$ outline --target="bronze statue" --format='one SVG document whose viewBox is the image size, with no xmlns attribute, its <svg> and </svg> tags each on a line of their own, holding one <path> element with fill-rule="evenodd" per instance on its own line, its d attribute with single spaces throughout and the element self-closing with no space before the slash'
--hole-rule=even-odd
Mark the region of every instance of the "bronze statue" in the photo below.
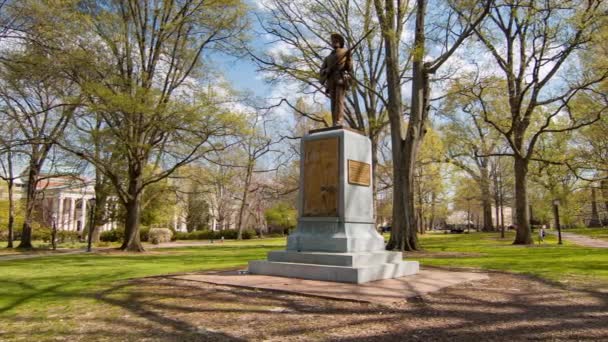
<svg viewBox="0 0 608 342">
<path fill-rule="evenodd" d="M 345 109 L 345 100 L 346 92 L 350 89 L 352 77 L 352 60 L 350 54 L 350 50 L 345 49 L 345 39 L 339 34 L 335 33 L 330 36 L 331 43 L 334 50 L 325 58 L 320 71 L 320 81 L 326 88 L 326 94 L 331 98 L 332 126 L 342 126 L 342 122 Z"/>
</svg>

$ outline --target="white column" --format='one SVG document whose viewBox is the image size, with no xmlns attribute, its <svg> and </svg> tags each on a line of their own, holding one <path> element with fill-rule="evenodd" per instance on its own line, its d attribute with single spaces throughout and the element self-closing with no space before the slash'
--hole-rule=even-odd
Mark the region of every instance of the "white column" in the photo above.
<svg viewBox="0 0 608 342">
<path fill-rule="evenodd" d="M 74 230 L 76 229 L 75 220 L 75 209 L 76 199 L 74 198 L 70 198 L 70 209 L 69 213 L 68 224 L 69 230 Z"/>
<path fill-rule="evenodd" d="M 83 233 L 86 225 L 86 207 L 87 207 L 85 198 L 82 198 L 81 217 L 81 226 Z"/>
<path fill-rule="evenodd" d="M 64 207 L 63 206 L 64 198 L 60 196 L 58 198 L 59 203 L 58 204 L 58 212 L 56 216 L 56 218 L 57 222 L 56 222 L 58 231 L 59 230 L 63 230 L 64 229 L 63 224 L 64 215 L 63 214 Z"/>
</svg>

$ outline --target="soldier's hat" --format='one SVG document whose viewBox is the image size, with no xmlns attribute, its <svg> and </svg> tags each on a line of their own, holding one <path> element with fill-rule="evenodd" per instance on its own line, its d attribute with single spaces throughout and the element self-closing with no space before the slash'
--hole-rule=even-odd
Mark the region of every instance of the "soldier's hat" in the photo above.
<svg viewBox="0 0 608 342">
<path fill-rule="evenodd" d="M 333 41 L 334 39 L 339 41 L 341 47 L 344 48 L 345 44 L 345 40 L 343 36 L 337 33 L 332 33 L 330 36 L 330 40 Z"/>
</svg>

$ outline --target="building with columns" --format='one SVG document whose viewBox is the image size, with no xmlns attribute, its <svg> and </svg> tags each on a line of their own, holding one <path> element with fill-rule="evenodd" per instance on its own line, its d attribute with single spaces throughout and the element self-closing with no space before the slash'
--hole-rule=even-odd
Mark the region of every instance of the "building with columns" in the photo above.
<svg viewBox="0 0 608 342">
<path fill-rule="evenodd" d="M 42 220 L 51 226 L 55 223 L 58 230 L 64 230 L 82 232 L 85 226 L 92 207 L 91 199 L 92 201 L 95 197 L 94 187 L 86 182 L 86 180 L 72 177 L 53 177 L 39 182 L 37 187 L 40 192 L 39 198 Z M 116 222 L 112 221 L 105 224 L 101 227 L 101 231 L 109 230 L 116 227 Z"/>
</svg>

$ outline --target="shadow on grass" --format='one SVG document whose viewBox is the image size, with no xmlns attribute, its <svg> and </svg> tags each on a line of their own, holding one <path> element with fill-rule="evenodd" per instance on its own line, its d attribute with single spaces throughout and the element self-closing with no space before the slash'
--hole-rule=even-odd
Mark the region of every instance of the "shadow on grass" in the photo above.
<svg viewBox="0 0 608 342">
<path fill-rule="evenodd" d="M 594 339 L 608 338 L 608 331 L 602 318 L 608 313 L 608 294 L 589 290 L 566 291 L 553 283 L 521 275 L 506 275 L 495 272 L 494 277 L 507 277 L 520 283 L 523 289 L 531 287 L 529 291 L 515 291 L 509 288 L 489 288 L 447 289 L 436 295 L 426 296 L 403 306 L 390 308 L 364 304 L 352 303 L 276 293 L 271 291 L 258 291 L 203 284 L 195 281 L 166 279 L 145 279 L 117 285 L 99 294 L 97 298 L 104 302 L 128 311 L 135 316 L 179 334 L 200 330 L 199 324 L 210 324 L 216 329 L 234 332 L 246 339 L 283 338 L 287 340 L 301 335 L 326 336 L 349 335 L 348 326 L 354 331 L 361 331 L 363 336 L 344 337 L 339 340 L 401 340 L 405 337 L 415 335 L 418 339 L 461 340 L 465 341 L 495 339 L 522 340 L 558 333 L 561 338 Z M 584 299 L 577 305 L 569 305 L 564 299 L 574 293 Z M 370 325 L 381 326 L 383 332 L 369 335 L 364 329 Z M 218 325 L 217 317 L 224 318 Z M 187 336 L 170 336 L 178 339 Z M 130 324 L 127 322 L 115 322 L 119 324 Z M 234 337 L 224 336 L 229 341 Z M 430 325 L 426 322 L 438 322 Z"/>
<path fill-rule="evenodd" d="M 14 274 L 7 280 L 0 280 L 0 314 L 31 307 L 27 303 L 55 301 L 68 303 L 72 300 L 83 300 L 93 306 L 80 310 L 91 314 L 83 317 L 60 316 L 53 321 L 35 322 L 33 317 L 19 315 L 18 320 L 26 320 L 38 329 L 9 330 L 16 339 L 40 340 L 57 338 L 59 333 L 48 328 L 59 320 L 68 319 L 75 324 L 60 332 L 62 338 L 70 340 L 84 339 L 190 341 L 290 340 L 295 338 L 350 341 L 439 340 L 454 341 L 548 339 L 600 340 L 608 338 L 605 318 L 608 314 L 608 294 L 590 289 L 569 289 L 562 284 L 531 276 L 491 272 L 491 280 L 454 287 L 390 308 L 371 305 L 212 285 L 165 276 L 126 280 L 132 277 L 141 277 L 154 273 L 147 267 L 162 260 L 166 273 L 184 271 L 184 264 L 222 263 L 220 268 L 227 268 L 234 264 L 263 255 L 268 249 L 262 246 L 248 249 L 236 256 L 237 248 L 223 247 L 220 254 L 202 254 L 193 256 L 173 255 L 108 256 L 91 263 L 91 258 L 84 255 L 72 256 L 59 259 L 39 259 L 28 271 L 38 275 L 23 279 Z M 50 267 L 65 267 L 65 272 L 90 269 L 90 273 L 64 274 L 60 271 L 48 272 Z M 0 265 L 24 265 L 22 260 Z M 1 302 L 1 297 L 10 293 L 11 297 Z M 140 263 L 142 269 L 132 268 Z"/>
<path fill-rule="evenodd" d="M 288 340 L 304 335 L 326 340 L 342 335 L 341 341 L 390 341 L 407 339 L 464 341 L 479 340 L 523 340 L 558 333 L 561 339 L 599 340 L 608 338 L 604 318 L 608 311 L 608 294 L 590 290 L 566 290 L 562 285 L 533 277 L 492 272 L 492 277 L 497 277 L 499 285 L 503 278 L 516 283 L 517 288 L 491 286 L 483 282 L 464 287 L 449 288 L 433 295 L 421 297 L 404 305 L 387 307 L 282 294 L 270 291 L 259 291 L 205 284 L 200 282 L 164 277 L 152 277 L 119 282 L 104 290 L 92 293 L 66 293 L 58 285 L 33 291 L 34 287 L 26 282 L 15 284 L 32 292 L 10 306 L 21 305 L 34 297 L 63 296 L 67 298 L 94 299 L 119 313 L 93 310 L 93 316 L 79 322 L 79 328 L 62 333 L 62 337 L 74 340 L 86 338 L 121 340 L 146 339 L 176 341 L 236 341 L 272 338 Z M 43 330 L 17 336 L 44 340 Z M 572 305 L 565 299 L 570 296 L 585 298 L 577 305 Z M 362 336 L 351 336 L 355 332 Z"/>
</svg>

